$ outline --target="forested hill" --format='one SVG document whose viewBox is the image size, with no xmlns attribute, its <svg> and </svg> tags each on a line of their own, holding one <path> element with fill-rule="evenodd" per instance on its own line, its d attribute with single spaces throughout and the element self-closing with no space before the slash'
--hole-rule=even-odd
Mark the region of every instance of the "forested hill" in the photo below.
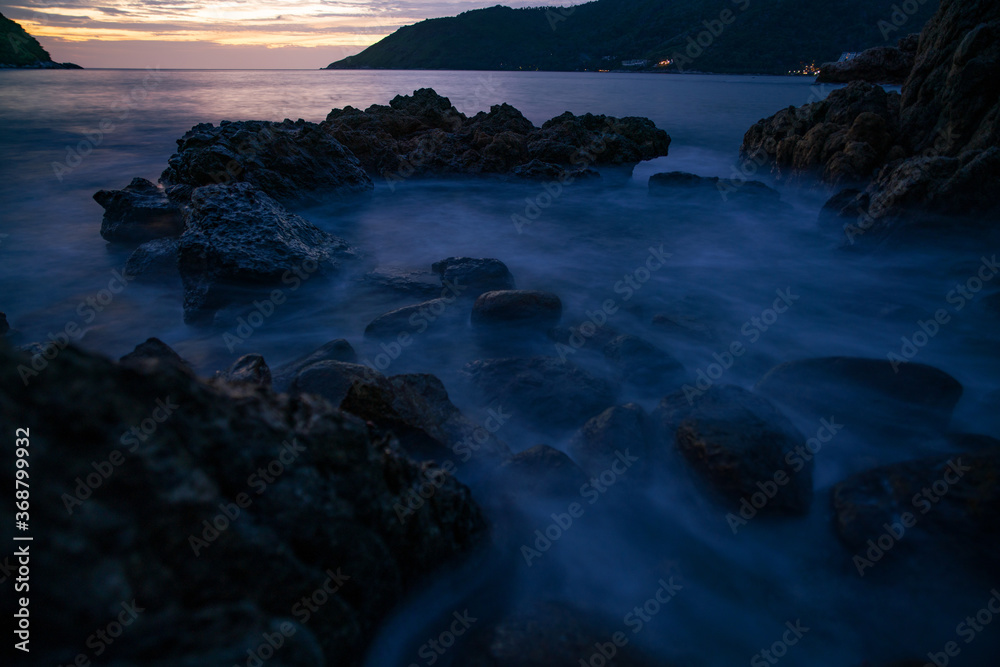
<svg viewBox="0 0 1000 667">
<path fill-rule="evenodd" d="M 0 67 L 15 67 L 66 68 L 78 68 L 78 66 L 68 63 L 57 63 L 53 62 L 48 52 L 40 45 L 38 41 L 24 30 L 21 25 L 0 14 Z"/>
<path fill-rule="evenodd" d="M 786 73 L 804 64 L 836 60 L 841 53 L 895 42 L 900 36 L 919 31 L 938 6 L 937 0 L 836 0 L 818 3 L 795 0 L 598 0 L 573 7 L 515 9 L 499 6 L 466 12 L 454 17 L 427 20 L 400 29 L 360 53 L 329 65 L 330 69 L 379 68 L 383 69 L 574 70 L 621 69 L 623 60 L 648 60 L 650 67 L 672 58 L 670 69 L 734 73 Z"/>
</svg>

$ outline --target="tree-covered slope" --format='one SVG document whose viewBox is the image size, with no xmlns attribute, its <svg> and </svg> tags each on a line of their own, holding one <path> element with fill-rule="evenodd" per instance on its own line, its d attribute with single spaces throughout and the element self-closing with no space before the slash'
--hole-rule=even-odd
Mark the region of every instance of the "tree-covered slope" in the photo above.
<svg viewBox="0 0 1000 667">
<path fill-rule="evenodd" d="M 825 3 L 808 3 L 801 0 L 598 0 L 571 8 L 513 9 L 499 6 L 466 12 L 454 17 L 431 19 L 400 29 L 364 51 L 328 66 L 333 69 L 374 68 L 397 69 L 529 69 L 554 70 L 617 69 L 623 60 L 644 59 L 653 63 L 672 58 L 672 67 L 691 71 L 784 73 L 805 63 L 834 60 L 844 51 L 854 51 L 891 42 L 906 34 L 919 31 L 938 5 L 937 0 L 913 0 L 905 6 L 917 9 L 911 16 L 899 9 L 899 0 L 837 0 Z"/>
<path fill-rule="evenodd" d="M 37 67 L 60 68 L 77 68 L 78 66 L 67 63 L 54 63 L 48 52 L 42 47 L 36 39 L 29 34 L 17 23 L 0 14 L 0 67 Z"/>
</svg>

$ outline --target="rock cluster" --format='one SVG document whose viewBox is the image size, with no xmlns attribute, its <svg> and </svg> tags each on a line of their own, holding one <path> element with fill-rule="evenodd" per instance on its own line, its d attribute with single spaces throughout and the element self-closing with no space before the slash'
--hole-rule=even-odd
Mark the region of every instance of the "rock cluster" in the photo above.
<svg viewBox="0 0 1000 667">
<path fill-rule="evenodd" d="M 919 34 L 913 34 L 899 39 L 896 46 L 880 46 L 866 50 L 847 60 L 822 64 L 816 83 L 847 83 L 853 81 L 862 81 L 885 84 L 902 84 L 912 71 L 919 42 Z"/>
</svg>

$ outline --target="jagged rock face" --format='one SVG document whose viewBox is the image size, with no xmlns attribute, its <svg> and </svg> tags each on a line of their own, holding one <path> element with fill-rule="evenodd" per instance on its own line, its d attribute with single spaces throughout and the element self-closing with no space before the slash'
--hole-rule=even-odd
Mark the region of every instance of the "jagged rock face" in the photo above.
<svg viewBox="0 0 1000 667">
<path fill-rule="evenodd" d="M 876 109 L 863 109 L 881 117 L 881 122 L 867 116 L 861 127 L 855 127 L 861 116 L 850 117 L 853 139 L 843 132 L 846 120 L 832 129 L 822 102 L 782 111 L 749 129 L 740 152 L 747 156 L 761 150 L 774 162 L 776 172 L 795 174 L 817 170 L 827 184 L 848 185 L 851 179 L 866 187 L 866 198 L 857 200 L 857 206 L 841 207 L 847 238 L 852 242 L 861 237 L 877 240 L 910 228 L 956 224 L 956 215 L 974 224 L 994 225 L 1000 204 L 983 186 L 1000 180 L 1000 161 L 996 153 L 1000 140 L 1000 4 L 979 0 L 942 0 L 939 10 L 922 31 L 913 68 L 903 86 L 896 113 L 894 98 L 886 114 Z M 835 90 L 824 102 L 837 105 L 847 93 Z M 863 84 L 855 82 L 844 89 L 859 92 Z M 887 140 L 887 149 L 880 151 L 876 144 Z M 866 88 L 865 95 L 873 99 L 879 95 Z"/>
<path fill-rule="evenodd" d="M 918 42 L 917 35 L 911 35 L 900 39 L 896 47 L 884 46 L 867 49 L 850 60 L 822 64 L 816 83 L 846 83 L 857 80 L 878 83 L 901 84 L 907 79 L 913 69 Z"/>
<path fill-rule="evenodd" d="M 332 136 L 315 123 L 286 121 L 279 123 L 260 121 L 222 122 L 218 127 L 207 123 L 196 125 L 178 141 L 178 150 L 168 161 L 168 166 L 159 179 L 166 185 L 184 184 L 194 187 L 242 182 L 250 183 L 272 197 L 284 201 L 366 191 L 373 188 L 372 182 L 354 155 Z"/>
<path fill-rule="evenodd" d="M 226 288 L 233 285 L 287 286 L 316 275 L 337 269 L 343 261 L 355 258 L 358 254 L 347 242 L 324 232 L 299 216 L 289 213 L 271 197 L 246 183 L 206 186 L 194 191 L 186 214 L 187 224 L 179 243 L 178 265 L 184 284 L 185 320 L 192 321 L 211 313 L 227 302 Z"/>
<path fill-rule="evenodd" d="M 295 630 L 272 662 L 282 665 L 359 665 L 380 620 L 424 575 L 466 552 L 484 538 L 485 522 L 468 489 L 443 472 L 402 458 L 394 441 L 373 436 L 365 422 L 341 412 L 319 399 L 274 394 L 267 388 L 210 386 L 172 367 L 126 367 L 71 347 L 61 351 L 25 388 L 17 368 L 29 359 L 0 341 L 0 423 L 30 429 L 33 537 L 46 548 L 32 552 L 32 604 L 49 611 L 32 619 L 32 650 L 40 664 L 70 664 L 82 648 L 82 641 L 133 602 L 143 610 L 121 643 L 115 642 L 115 660 L 123 665 L 242 664 L 268 633 L 285 624 Z M 412 489 L 424 483 L 435 492 L 399 519 Z M 301 601 L 322 590 L 322 600 L 306 615 Z M 0 453 L 0 463 L 14 471 L 14 446 Z M 10 503 L 0 513 L 13 526 Z M 4 610 L 13 605 L 12 596 L 4 596 Z"/>
<path fill-rule="evenodd" d="M 159 238 L 176 237 L 183 231 L 183 217 L 180 205 L 168 198 L 167 194 L 155 184 L 145 179 L 136 177 L 122 190 L 100 190 L 92 196 L 105 210 L 100 231 L 102 237 L 109 242 L 132 243 L 142 243 Z"/>
<path fill-rule="evenodd" d="M 335 138 L 349 148 L 370 172 L 387 176 L 391 180 L 432 173 L 513 173 L 535 177 L 539 174 L 560 173 L 565 165 L 584 166 L 591 164 L 631 164 L 667 154 L 670 137 L 646 118 L 616 118 L 592 115 L 576 116 L 568 112 L 537 128 L 512 106 L 503 103 L 469 118 L 455 109 L 449 100 L 430 89 L 419 89 L 411 96 L 397 96 L 388 106 L 374 105 L 363 111 L 349 107 L 332 110 L 323 125 Z M 589 175 L 585 170 L 577 169 L 577 176 Z M 537 160 L 533 167 L 526 166 Z"/>
</svg>

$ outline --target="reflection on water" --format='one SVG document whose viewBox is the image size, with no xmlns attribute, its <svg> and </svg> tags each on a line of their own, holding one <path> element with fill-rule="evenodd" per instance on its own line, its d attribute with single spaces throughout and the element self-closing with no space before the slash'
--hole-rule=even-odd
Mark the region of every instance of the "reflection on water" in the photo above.
<svg viewBox="0 0 1000 667">
<path fill-rule="evenodd" d="M 26 340 L 42 340 L 73 322 L 85 329 L 81 344 L 117 358 L 150 335 L 163 338 L 206 375 L 247 352 L 261 352 L 273 367 L 337 338 L 348 338 L 366 360 L 384 351 L 361 334 L 373 317 L 417 299 L 372 289 L 359 280 L 366 270 L 390 267 L 427 272 L 432 262 L 451 256 L 496 257 L 507 263 L 520 288 L 553 291 L 564 300 L 566 326 L 590 321 L 609 299 L 616 305 L 603 326 L 647 339 L 680 359 L 693 381 L 738 341 L 748 348 L 718 381 L 750 386 L 775 363 L 832 354 L 885 358 L 940 308 L 954 316 L 914 359 L 952 373 L 966 387 L 954 429 L 990 432 L 992 415 L 982 407 L 998 375 L 996 317 L 980 299 L 998 288 L 990 282 L 959 310 L 951 290 L 968 282 L 995 250 L 946 238 L 934 247 L 869 253 L 842 250 L 836 230 L 822 229 L 815 220 L 824 193 L 783 188 L 780 208 L 711 192 L 694 198 L 649 197 L 645 183 L 654 172 L 675 170 L 730 177 L 743 131 L 760 117 L 827 92 L 794 79 L 756 77 L 418 72 L 156 72 L 102 71 L 0 72 L 0 140 L 2 146 L 0 250 L 3 311 Z M 253 118 L 321 120 L 333 106 L 367 106 L 431 85 L 468 114 L 508 101 L 537 124 L 564 111 L 648 116 L 673 136 L 671 156 L 637 166 L 631 175 L 607 173 L 602 183 L 571 186 L 554 196 L 537 184 L 471 179 L 411 180 L 358 199 L 299 211 L 314 223 L 362 248 L 366 260 L 338 280 L 307 280 L 259 326 L 232 342 L 247 309 L 227 308 L 210 328 L 183 325 L 180 281 L 130 285 L 105 304 L 100 295 L 129 252 L 107 246 L 98 234 L 101 210 L 90 198 L 94 190 L 125 185 L 134 175 L 155 179 L 181 134 L 195 122 Z M 789 664 L 855 665 L 865 659 L 936 650 L 987 589 L 954 572 L 908 580 L 862 581 L 849 566 L 831 528 L 826 499 L 831 485 L 858 470 L 935 451 L 852 439 L 849 425 L 816 459 L 817 500 L 808 518 L 756 522 L 735 537 L 724 519 L 726 512 L 680 469 L 664 469 L 640 496 L 609 494 L 529 568 L 515 549 L 482 571 L 460 574 L 418 599 L 380 644 L 372 665 L 417 662 L 410 650 L 434 631 L 422 623 L 470 604 L 487 611 L 532 595 L 566 599 L 600 610 L 614 622 L 655 591 L 657 579 L 672 571 L 683 577 L 684 589 L 636 640 L 689 665 L 746 663 L 797 618 L 810 628 Z M 467 325 L 421 332 L 415 345 L 393 358 L 388 373 L 431 372 L 443 378 L 455 402 L 476 418 L 478 405 L 457 376 L 463 364 L 493 352 Z M 509 507 L 490 506 L 515 547 L 551 522 L 551 508 L 518 503 L 516 493 Z M 543 442 L 565 449 L 569 435 L 542 436 L 515 418 L 499 435 L 516 451 Z M 603 373 L 599 351 L 584 344 L 572 360 Z M 552 340 L 526 341 L 523 352 L 558 355 Z M 654 272 L 638 273 L 654 250 L 667 258 Z M 625 393 L 620 397 L 653 409 L 656 395 Z M 976 664 L 973 649 L 988 654 L 997 636 L 966 650 L 967 664 Z M 511 220 L 534 205 L 531 224 L 518 229 Z M 803 433 L 814 433 L 819 424 L 798 423 Z M 783 294 L 786 310 L 768 313 Z"/>
</svg>

